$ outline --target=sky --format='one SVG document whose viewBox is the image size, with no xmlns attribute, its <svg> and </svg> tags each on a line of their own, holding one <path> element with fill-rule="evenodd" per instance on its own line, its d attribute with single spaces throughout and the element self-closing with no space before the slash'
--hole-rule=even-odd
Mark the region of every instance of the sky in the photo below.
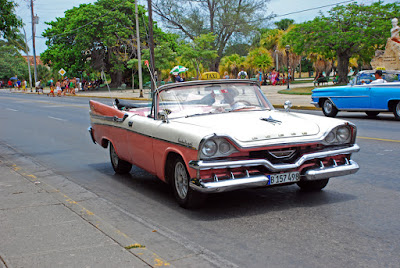
<svg viewBox="0 0 400 268">
<path fill-rule="evenodd" d="M 267 14 L 273 13 L 279 16 L 273 21 L 278 21 L 285 18 L 292 19 L 297 23 L 299 23 L 313 19 L 321 11 L 325 13 L 332 8 L 334 4 L 346 4 L 351 1 L 341 0 L 305 0 L 301 1 L 297 0 L 270 0 L 267 6 Z M 65 11 L 81 4 L 95 2 L 95 0 L 33 0 L 34 12 L 39 18 L 39 24 L 36 25 L 36 55 L 39 55 L 46 50 L 45 39 L 40 37 L 43 31 L 48 27 L 45 23 L 46 22 L 54 21 L 57 17 L 64 17 L 64 13 Z M 30 0 L 12 0 L 19 5 L 16 9 L 16 13 L 23 21 L 25 25 L 30 53 L 32 56 L 32 33 Z M 370 5 L 374 0 L 359 0 L 358 3 Z M 143 0 L 139 0 L 139 4 L 143 5 L 147 7 L 147 1 Z M 387 0 L 383 3 L 392 3 L 396 0 Z"/>
</svg>

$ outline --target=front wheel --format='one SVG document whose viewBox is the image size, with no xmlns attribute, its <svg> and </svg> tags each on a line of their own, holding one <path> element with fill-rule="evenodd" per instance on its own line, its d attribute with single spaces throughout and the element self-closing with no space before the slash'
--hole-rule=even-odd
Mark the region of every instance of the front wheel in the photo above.
<svg viewBox="0 0 400 268">
<path fill-rule="evenodd" d="M 330 117 L 335 117 L 337 115 L 338 111 L 338 109 L 334 106 L 333 102 L 329 99 L 325 99 L 322 106 L 322 110 L 325 116 Z"/>
<path fill-rule="evenodd" d="M 201 193 L 195 191 L 191 189 L 189 185 L 190 181 L 190 177 L 185 165 L 181 158 L 176 158 L 173 164 L 173 167 L 171 171 L 172 180 L 172 184 L 174 195 L 179 205 L 184 208 L 192 208 L 200 206 L 205 201 L 205 195 Z"/>
<path fill-rule="evenodd" d="M 396 119 L 396 120 L 400 120 L 400 101 L 398 101 L 393 110 L 394 115 Z"/>
<path fill-rule="evenodd" d="M 328 183 L 329 182 L 329 178 L 325 179 L 308 181 L 301 181 L 297 182 L 297 184 L 301 189 L 301 190 L 309 192 L 315 191 L 319 191 L 325 187 Z"/>
<path fill-rule="evenodd" d="M 119 174 L 125 174 L 129 173 L 132 167 L 132 163 L 131 165 L 130 163 L 120 159 L 117 154 L 112 143 L 110 141 L 110 158 L 112 166 L 115 172 Z"/>
</svg>

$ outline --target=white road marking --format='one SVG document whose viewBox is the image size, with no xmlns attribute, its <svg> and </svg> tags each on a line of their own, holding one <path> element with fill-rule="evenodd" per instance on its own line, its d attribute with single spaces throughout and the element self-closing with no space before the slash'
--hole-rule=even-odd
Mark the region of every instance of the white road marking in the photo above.
<svg viewBox="0 0 400 268">
<path fill-rule="evenodd" d="M 49 118 L 61 121 L 68 121 L 66 119 L 56 118 L 57 117 L 48 116 L 48 118 Z"/>
<path fill-rule="evenodd" d="M 8 110 L 16 112 L 19 111 L 14 109 L 8 108 L 6 108 L 6 110 Z"/>
</svg>

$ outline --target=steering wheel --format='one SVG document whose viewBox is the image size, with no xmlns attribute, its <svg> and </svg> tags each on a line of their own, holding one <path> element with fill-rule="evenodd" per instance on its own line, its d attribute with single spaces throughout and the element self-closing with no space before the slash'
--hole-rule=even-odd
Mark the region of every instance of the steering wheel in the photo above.
<svg viewBox="0 0 400 268">
<path fill-rule="evenodd" d="M 249 101 L 245 100 L 237 100 L 239 101 L 235 101 L 232 105 L 236 104 L 237 103 L 243 103 L 247 106 L 253 106 Z"/>
</svg>

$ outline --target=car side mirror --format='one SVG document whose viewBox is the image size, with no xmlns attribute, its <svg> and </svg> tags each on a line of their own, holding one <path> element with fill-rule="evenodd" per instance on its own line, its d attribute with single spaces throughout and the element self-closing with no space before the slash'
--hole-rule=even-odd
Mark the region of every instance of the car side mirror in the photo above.
<svg viewBox="0 0 400 268">
<path fill-rule="evenodd" d="M 163 111 L 158 112 L 158 118 L 162 120 L 165 123 L 169 123 L 169 121 L 168 116 L 169 112 L 165 110 L 161 110 Z"/>
<path fill-rule="evenodd" d="M 291 109 L 292 105 L 291 101 L 287 100 L 286 102 L 285 100 L 284 107 L 284 108 L 286 112 L 290 112 L 290 107 Z"/>
</svg>

